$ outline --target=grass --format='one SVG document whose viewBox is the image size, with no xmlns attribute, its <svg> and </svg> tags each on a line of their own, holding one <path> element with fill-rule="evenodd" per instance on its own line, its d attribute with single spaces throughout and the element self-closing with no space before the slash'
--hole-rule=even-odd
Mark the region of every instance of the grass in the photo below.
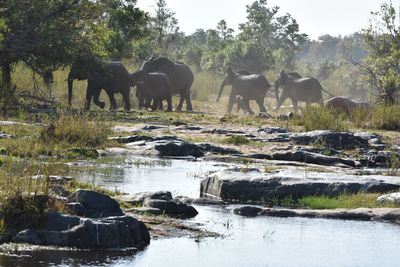
<svg viewBox="0 0 400 267">
<path fill-rule="evenodd" d="M 383 106 L 379 106 L 375 107 L 366 126 L 371 128 L 378 129 L 396 131 L 400 130 L 400 105 L 398 104 L 396 105 Z"/>
<path fill-rule="evenodd" d="M 344 114 L 338 112 L 333 109 L 325 107 L 314 106 L 310 106 L 302 110 L 302 116 L 291 121 L 295 124 L 303 126 L 305 131 L 320 130 L 349 131 L 349 125 L 346 119 Z"/>
<path fill-rule="evenodd" d="M 233 135 L 228 137 L 223 140 L 223 143 L 229 144 L 240 145 L 245 145 L 250 143 L 250 140 L 244 136 L 238 135 Z"/>
<path fill-rule="evenodd" d="M 353 209 L 362 207 L 365 208 L 379 208 L 383 207 L 392 208 L 400 208 L 400 205 L 396 204 L 387 203 L 383 204 L 377 204 L 376 199 L 382 194 L 376 193 L 358 193 L 356 194 L 342 194 L 336 197 L 318 196 L 314 196 L 304 197 L 298 200 L 297 204 L 302 207 L 313 209 L 339 209 L 337 208 Z"/>
</svg>

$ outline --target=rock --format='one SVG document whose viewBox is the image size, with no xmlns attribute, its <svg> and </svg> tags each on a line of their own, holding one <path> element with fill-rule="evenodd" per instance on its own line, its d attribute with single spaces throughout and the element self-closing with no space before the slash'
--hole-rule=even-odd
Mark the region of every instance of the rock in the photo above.
<svg viewBox="0 0 400 267">
<path fill-rule="evenodd" d="M 199 157 L 203 157 L 204 155 L 203 151 L 197 146 L 195 144 L 191 144 L 184 141 L 167 141 L 163 140 L 157 142 L 154 147 L 159 153 L 159 156 L 163 157 L 167 156 L 172 157 L 183 157 L 188 156 Z"/>
<path fill-rule="evenodd" d="M 160 209 L 165 214 L 179 217 L 184 218 L 189 218 L 194 217 L 198 214 L 197 210 L 193 207 L 182 203 L 177 203 L 173 201 L 154 199 L 146 199 L 143 203 L 143 207 L 148 207 Z"/>
<path fill-rule="evenodd" d="M 337 149 L 351 149 L 359 147 L 368 147 L 368 140 L 358 135 L 358 136 L 350 132 L 338 132 L 327 130 L 318 130 L 302 133 L 296 133 L 290 135 L 290 140 L 297 144 L 307 145 L 314 144 L 321 144 Z"/>
<path fill-rule="evenodd" d="M 211 199 L 202 197 L 200 198 L 192 198 L 184 196 L 179 196 L 174 198 L 174 201 L 177 201 L 181 203 L 187 204 L 206 205 L 227 205 L 228 203 L 224 201 L 217 199 Z"/>
<path fill-rule="evenodd" d="M 253 217 L 258 215 L 262 210 L 262 208 L 253 206 L 242 206 L 244 207 L 236 208 L 235 208 L 233 212 L 236 214 L 248 217 Z"/>
<path fill-rule="evenodd" d="M 241 154 L 241 152 L 235 149 L 218 146 L 207 143 L 196 143 L 196 144 L 203 152 L 208 153 L 206 152 L 219 154 L 226 155 L 237 154 Z"/>
<path fill-rule="evenodd" d="M 16 236 L 13 241 L 19 243 L 26 243 L 38 245 L 49 245 L 73 247 L 84 249 L 103 249 L 132 247 L 132 246 L 141 248 L 150 243 L 150 236 L 148 231 L 144 224 L 131 216 L 110 217 L 101 219 L 87 219 L 74 216 L 59 214 L 61 213 L 51 212 L 45 217 L 45 226 L 40 229 L 29 229 L 19 232 Z"/>
<path fill-rule="evenodd" d="M 115 199 L 122 202 L 126 202 L 132 205 L 142 205 L 144 200 L 147 198 L 151 199 L 172 200 L 172 196 L 171 192 L 167 191 L 159 191 L 157 192 L 144 192 L 133 194 L 124 195 L 116 196 Z"/>
<path fill-rule="evenodd" d="M 82 216 L 96 218 L 100 217 L 119 216 L 123 215 L 123 213 L 119 206 L 118 202 L 107 195 L 95 191 L 79 189 L 75 192 L 71 198 L 72 202 L 79 202 L 82 207 L 76 204 L 73 208 L 78 212 L 77 215 Z"/>
<path fill-rule="evenodd" d="M 308 209 L 297 209 L 275 208 L 261 208 L 250 206 L 244 206 L 244 207 L 235 209 L 233 213 L 244 216 L 249 216 L 248 214 L 255 216 L 289 217 L 323 218 L 330 219 L 353 220 L 358 220 L 369 221 L 373 220 L 384 221 L 388 221 L 396 223 L 400 223 L 400 208 L 376 208 L 338 209 L 320 209 L 316 210 Z M 243 208 L 244 212 L 241 212 Z"/>
<path fill-rule="evenodd" d="M 381 203 L 379 204 L 385 203 L 389 203 L 400 204 L 400 192 L 396 192 L 394 193 L 383 195 L 377 198 L 377 203 Z"/>
<path fill-rule="evenodd" d="M 370 192 L 388 192 L 400 189 L 400 177 L 392 176 L 375 175 L 361 176 L 333 173 L 312 172 L 312 171 L 306 173 L 292 170 L 282 170 L 270 173 L 265 173 L 255 170 L 249 170 L 245 173 L 239 168 L 232 168 L 211 174 L 206 178 L 201 181 L 201 196 L 217 198 L 227 201 L 245 201 L 268 202 L 289 197 L 296 199 L 306 196 L 324 195 L 329 196 L 334 196 L 345 193 Z"/>
<path fill-rule="evenodd" d="M 341 164 L 352 167 L 359 167 L 362 165 L 358 162 L 350 159 L 344 159 L 336 157 L 331 156 L 327 156 L 322 154 L 310 152 L 303 150 L 299 150 L 294 152 L 289 151 L 285 152 L 278 152 L 271 155 L 272 160 L 295 161 L 308 163 L 320 165 L 332 165 Z"/>
<path fill-rule="evenodd" d="M 184 125 L 185 126 L 181 126 L 174 129 L 177 131 L 199 131 L 204 129 L 204 128 L 200 126 L 196 126 Z"/>
<path fill-rule="evenodd" d="M 0 133 L 0 139 L 14 139 L 15 137 L 15 136 L 3 133 Z"/>
<path fill-rule="evenodd" d="M 276 127 L 268 127 L 266 128 L 261 128 L 257 129 L 258 134 L 259 133 L 272 134 L 284 133 L 288 133 L 288 130 L 286 128 Z"/>
<path fill-rule="evenodd" d="M 214 128 L 216 129 L 206 130 L 202 131 L 201 133 L 215 134 L 224 135 L 230 134 L 237 135 L 246 135 L 247 133 L 243 131 L 239 130 L 222 129 L 218 129 Z"/>
<path fill-rule="evenodd" d="M 157 208 L 147 207 L 140 207 L 138 208 L 132 208 L 125 211 L 127 212 L 131 212 L 137 214 L 145 214 L 158 215 L 162 215 L 163 213 L 163 211 Z"/>
<path fill-rule="evenodd" d="M 140 141 L 149 141 L 153 140 L 153 138 L 148 136 L 141 136 L 135 135 L 135 136 L 117 137 L 111 137 L 108 139 L 113 140 L 119 143 L 123 143 L 123 144 L 135 142 Z"/>
<path fill-rule="evenodd" d="M 165 129 L 167 127 L 163 126 L 151 125 L 147 125 L 143 127 L 142 130 L 147 131 L 157 130 L 161 129 Z"/>
</svg>

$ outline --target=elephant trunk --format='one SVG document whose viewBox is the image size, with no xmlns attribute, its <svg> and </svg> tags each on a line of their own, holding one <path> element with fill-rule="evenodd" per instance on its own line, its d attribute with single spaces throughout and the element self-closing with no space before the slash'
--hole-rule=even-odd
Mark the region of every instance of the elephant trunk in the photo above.
<svg viewBox="0 0 400 267">
<path fill-rule="evenodd" d="M 218 102 L 222 94 L 224 88 L 227 83 L 227 79 L 225 79 L 221 84 L 220 86 L 218 95 L 216 101 Z"/>
<path fill-rule="evenodd" d="M 73 84 L 73 80 L 72 78 L 68 78 L 68 102 L 71 107 L 72 98 Z"/>
</svg>

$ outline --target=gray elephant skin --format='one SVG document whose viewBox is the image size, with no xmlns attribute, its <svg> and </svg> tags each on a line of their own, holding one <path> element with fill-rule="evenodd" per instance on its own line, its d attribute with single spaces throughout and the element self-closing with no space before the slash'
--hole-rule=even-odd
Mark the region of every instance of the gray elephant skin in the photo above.
<svg viewBox="0 0 400 267">
<path fill-rule="evenodd" d="M 138 70 L 130 75 L 132 84 L 136 85 L 137 89 L 137 95 L 139 102 L 139 109 L 150 106 L 151 99 L 153 101 L 152 110 L 156 110 L 158 108 L 162 109 L 162 101 L 165 100 L 167 101 L 167 111 L 172 111 L 172 91 L 170 81 L 167 75 L 163 73 L 157 72 L 148 72 L 144 70 Z"/>
<path fill-rule="evenodd" d="M 341 112 L 348 113 L 356 109 L 362 109 L 367 110 L 371 109 L 371 107 L 370 103 L 357 101 L 347 97 L 343 96 L 336 96 L 338 97 L 333 97 L 327 100 L 326 99 L 325 105 L 334 109 Z"/>
<path fill-rule="evenodd" d="M 261 75 L 255 74 L 247 75 L 249 74 L 242 74 L 238 72 L 233 71 L 229 65 L 226 71 L 226 76 L 223 82 L 221 83 L 217 99 L 218 102 L 223 92 L 225 85 L 232 84 L 232 90 L 229 96 L 229 100 L 227 112 L 231 113 L 234 104 L 237 103 L 236 95 L 243 96 L 239 103 L 250 115 L 255 113 L 250 109 L 249 102 L 251 100 L 255 100 L 258 105 L 261 112 L 266 112 L 264 105 L 264 99 L 268 90 L 271 86 L 265 77 Z"/>
<path fill-rule="evenodd" d="M 278 111 L 286 99 L 289 98 L 292 100 L 294 110 L 297 114 L 298 110 L 298 102 L 301 101 L 306 102 L 307 105 L 314 103 L 319 103 L 322 107 L 323 105 L 322 91 L 325 91 L 317 79 L 312 77 L 297 78 L 287 74 L 283 69 L 274 83 L 276 88 L 283 85 L 283 91 L 279 98 L 275 111 Z"/>
<path fill-rule="evenodd" d="M 274 84 L 275 90 L 275 96 L 277 103 L 279 100 L 279 89 L 281 85 L 279 79 L 277 79 Z M 297 72 L 288 72 L 287 74 L 292 77 L 296 78 L 297 79 L 304 78 Z"/>
<path fill-rule="evenodd" d="M 194 80 L 194 75 L 190 68 L 185 64 L 181 62 L 173 62 L 165 57 L 158 57 L 154 58 L 151 58 L 143 64 L 141 69 L 150 72 L 160 72 L 165 73 L 168 77 L 171 84 L 172 94 L 179 94 L 180 98 L 178 106 L 176 108 L 177 111 L 181 111 L 182 109 L 183 102 L 186 101 L 186 107 L 188 111 L 192 111 L 193 109 L 190 97 L 190 90 Z"/>
<path fill-rule="evenodd" d="M 73 79 L 88 80 L 86 96 L 85 109 L 88 111 L 93 97 L 93 102 L 102 109 L 105 107 L 105 103 L 100 101 L 99 97 L 102 89 L 104 89 L 109 97 L 110 101 L 110 109 L 116 109 L 116 102 L 114 96 L 115 93 L 121 93 L 125 104 L 125 110 L 130 110 L 130 77 L 128 71 L 122 63 L 118 61 L 104 61 L 97 59 L 91 59 L 87 60 L 78 60 L 72 65 L 68 76 L 68 102 L 71 106 L 73 89 Z"/>
</svg>

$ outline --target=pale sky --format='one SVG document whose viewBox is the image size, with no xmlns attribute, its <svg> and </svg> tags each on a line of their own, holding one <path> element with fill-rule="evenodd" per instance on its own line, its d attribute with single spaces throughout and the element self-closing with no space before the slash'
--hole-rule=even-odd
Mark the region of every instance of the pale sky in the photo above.
<svg viewBox="0 0 400 267">
<path fill-rule="evenodd" d="M 300 27 L 300 31 L 309 35 L 310 39 L 315 39 L 319 36 L 324 34 L 337 35 L 345 35 L 353 33 L 369 25 L 370 11 L 378 11 L 381 3 L 390 1 L 380 0 L 268 0 L 268 6 L 280 6 L 280 14 L 289 13 L 296 19 Z M 175 17 L 179 20 L 179 28 L 187 34 L 193 33 L 196 29 L 201 28 L 206 29 L 215 28 L 217 24 L 221 19 L 225 19 L 230 27 L 236 30 L 239 23 L 246 22 L 246 5 L 251 4 L 255 0 L 166 0 L 167 6 L 176 13 Z M 152 13 L 155 7 L 156 0 L 138 0 L 138 6 L 147 11 Z M 391 0 L 395 7 L 400 8 L 400 0 Z"/>
</svg>

